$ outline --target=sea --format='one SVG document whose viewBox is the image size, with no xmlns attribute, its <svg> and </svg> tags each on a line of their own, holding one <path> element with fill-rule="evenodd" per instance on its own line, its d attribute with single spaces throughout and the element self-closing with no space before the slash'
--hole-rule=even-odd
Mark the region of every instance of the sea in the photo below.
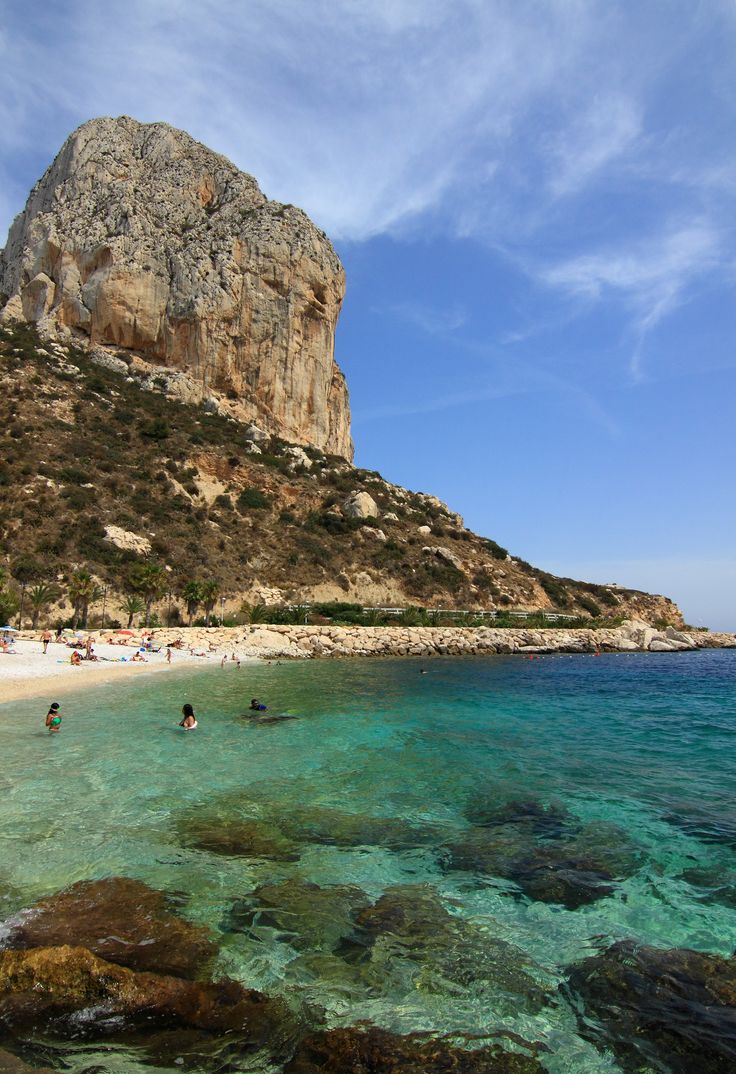
<svg viewBox="0 0 736 1074">
<path fill-rule="evenodd" d="M 214 973 L 322 1012 L 326 1026 L 348 1026 L 364 1020 L 398 1033 L 462 1034 L 470 1042 L 498 1032 L 539 1045 L 538 1059 L 551 1074 L 620 1074 L 615 1054 L 581 1030 L 580 1011 L 564 987 L 570 966 L 625 938 L 666 948 L 685 947 L 730 956 L 736 947 L 736 651 L 708 650 L 693 653 L 573 655 L 278 662 L 168 672 L 61 696 L 62 731 L 47 733 L 43 721 L 52 696 L 0 705 L 0 901 L 5 917 L 79 880 L 129 876 L 172 895 L 182 916 L 209 927 L 220 948 Z M 414 922 L 415 936 L 362 951 L 335 919 L 311 919 L 308 896 L 287 925 L 282 914 L 257 914 L 257 890 L 289 882 L 350 890 L 357 906 L 373 904 L 384 895 L 424 906 L 428 922 Z M 69 1039 L 44 1052 L 60 1070 L 136 1072 L 152 1069 L 136 1050 Z M 547 872 L 534 870 L 561 839 L 575 861 L 609 864 L 611 879 L 594 898 L 545 889 Z M 217 844 L 217 829 L 231 831 L 245 817 L 286 833 L 294 854 L 250 856 Z M 285 720 L 252 720 L 247 707 L 255 696 Z M 192 733 L 178 729 L 181 707 L 191 702 L 200 726 Z M 483 849 L 487 832 L 495 833 L 490 856 Z"/>
</svg>

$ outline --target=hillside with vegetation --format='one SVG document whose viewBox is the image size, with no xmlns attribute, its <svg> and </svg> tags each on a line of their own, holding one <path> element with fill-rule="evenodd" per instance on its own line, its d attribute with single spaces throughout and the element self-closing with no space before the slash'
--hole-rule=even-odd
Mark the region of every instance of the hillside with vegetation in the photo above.
<svg viewBox="0 0 736 1074">
<path fill-rule="evenodd" d="M 125 350 L 106 368 L 77 348 L 41 340 L 33 326 L 13 322 L 0 327 L 0 412 L 5 442 L 0 468 L 0 620 L 16 615 L 23 600 L 23 622 L 82 623 L 149 621 L 183 623 L 205 616 L 240 621 L 305 619 L 379 622 L 388 614 L 375 608 L 401 609 L 405 621 L 436 619 L 458 609 L 472 613 L 497 612 L 501 624 L 513 613 L 554 613 L 586 621 L 638 618 L 681 626 L 680 610 L 667 598 L 551 576 L 510 554 L 494 540 L 468 531 L 461 518 L 433 496 L 404 489 L 316 448 L 296 446 L 225 414 L 169 399 L 148 379 L 145 390 Z"/>
</svg>

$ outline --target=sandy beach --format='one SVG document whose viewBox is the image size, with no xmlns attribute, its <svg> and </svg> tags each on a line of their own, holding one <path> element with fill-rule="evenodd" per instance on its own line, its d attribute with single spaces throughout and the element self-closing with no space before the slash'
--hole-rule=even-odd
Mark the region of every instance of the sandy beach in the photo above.
<svg viewBox="0 0 736 1074">
<path fill-rule="evenodd" d="M 0 704 L 22 698 L 64 693 L 111 681 L 130 681 L 145 675 L 163 673 L 187 667 L 216 667 L 221 663 L 224 652 L 216 651 L 193 655 L 187 650 L 171 649 L 171 662 L 167 661 L 166 649 L 162 648 L 160 652 L 146 652 L 141 662 L 131 660 L 137 649 L 135 644 L 123 645 L 94 641 L 94 653 L 99 658 L 95 661 L 83 660 L 77 667 L 71 664 L 72 649 L 63 643 L 51 642 L 45 655 L 40 641 L 21 638 L 12 643 L 15 652 L 0 654 Z M 241 656 L 241 662 L 253 662 L 253 657 Z"/>
</svg>

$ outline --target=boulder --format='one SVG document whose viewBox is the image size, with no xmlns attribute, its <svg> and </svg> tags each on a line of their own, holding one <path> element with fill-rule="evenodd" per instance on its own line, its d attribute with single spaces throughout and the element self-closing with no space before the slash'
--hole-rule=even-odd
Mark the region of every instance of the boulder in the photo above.
<svg viewBox="0 0 736 1074">
<path fill-rule="evenodd" d="M 229 857 L 240 857 L 287 862 L 299 860 L 301 851 L 297 842 L 287 837 L 277 825 L 258 819 L 236 819 L 223 820 L 218 817 L 210 818 L 204 815 L 185 819 L 179 827 L 183 844 L 194 848 Z"/>
<path fill-rule="evenodd" d="M 253 1042 L 267 1040 L 285 1011 L 281 1003 L 232 981 L 198 982 L 144 972 L 139 973 L 99 958 L 83 947 L 65 946 L 0 952 L 0 1027 L 12 1031 L 40 1031 L 55 1035 L 68 1036 L 70 1016 L 85 1011 L 85 1017 L 73 1021 L 75 1034 L 96 1036 L 109 1032 L 109 1019 L 116 1019 L 116 1029 L 151 1030 L 157 1025 L 189 1027 L 213 1033 L 233 1033 Z"/>
<path fill-rule="evenodd" d="M 348 517 L 359 519 L 368 518 L 378 518 L 381 514 L 378 506 L 374 499 L 367 493 L 363 491 L 355 491 L 343 504 L 343 512 Z"/>
<path fill-rule="evenodd" d="M 498 1045 L 485 1046 L 471 1051 L 456 1047 L 444 1040 L 428 1039 L 426 1034 L 397 1035 L 378 1028 L 361 1026 L 328 1030 L 311 1034 L 302 1041 L 291 1061 L 284 1066 L 283 1074 L 544 1074 L 544 1069 L 535 1057 L 505 1051 Z"/>
<path fill-rule="evenodd" d="M 130 551 L 143 556 L 148 555 L 151 551 L 151 543 L 149 539 L 111 524 L 105 525 L 105 539 L 116 547 L 122 550 Z"/>
<path fill-rule="evenodd" d="M 263 928 L 275 929 L 280 939 L 298 950 L 332 951 L 341 939 L 354 931 L 354 913 L 368 907 L 369 899 L 360 888 L 352 885 L 337 885 L 324 888 L 297 877 L 279 883 L 263 885 L 256 889 L 252 897 L 233 904 L 226 922 L 227 931 L 247 931 L 257 936 Z"/>
<path fill-rule="evenodd" d="M 569 989 L 585 1003 L 585 1016 L 579 1019 L 581 1033 L 601 1048 L 611 1048 L 623 1069 L 631 1074 L 646 1074 L 657 1069 L 672 1074 L 724 1074 L 736 1070 L 736 959 L 685 949 L 661 949 L 624 940 L 574 966 L 569 973 Z"/>
<path fill-rule="evenodd" d="M 171 911 L 165 895 L 134 879 L 116 877 L 107 879 L 79 882 L 61 892 L 41 900 L 30 911 L 17 915 L 7 923 L 4 945 L 14 949 L 22 949 L 68 945 L 83 947 L 108 961 L 136 969 L 189 977 L 197 975 L 216 954 L 216 946 L 207 930 L 180 917 Z"/>
<path fill-rule="evenodd" d="M 243 433 L 244 439 L 251 443 L 258 445 L 263 445 L 268 443 L 271 439 L 271 435 L 252 422 L 251 424 L 247 425 Z"/>
</svg>

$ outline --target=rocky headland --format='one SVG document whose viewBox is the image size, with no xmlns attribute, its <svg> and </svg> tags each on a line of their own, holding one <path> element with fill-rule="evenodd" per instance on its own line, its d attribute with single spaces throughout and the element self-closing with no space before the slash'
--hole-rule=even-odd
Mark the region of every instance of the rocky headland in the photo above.
<svg viewBox="0 0 736 1074">
<path fill-rule="evenodd" d="M 46 337 L 85 346 L 101 362 L 159 386 L 174 398 L 204 403 L 245 421 L 254 419 L 270 433 L 347 458 L 353 457 L 346 383 L 334 359 L 335 328 L 345 289 L 344 270 L 328 238 L 296 207 L 267 200 L 254 179 L 183 132 L 163 123 L 143 124 L 128 117 L 93 119 L 71 134 L 30 195 L 24 210 L 13 223 L 0 262 L 1 318 L 35 322 Z"/>
<path fill-rule="evenodd" d="M 353 604 L 380 622 L 383 610 L 412 609 L 561 614 L 573 622 L 639 619 L 658 627 L 684 628 L 682 613 L 670 599 L 624 587 L 557 578 L 467 529 L 461 516 L 433 495 L 404 489 L 371 470 L 354 468 L 346 384 L 334 358 L 335 329 L 345 287 L 344 271 L 328 238 L 300 209 L 266 199 L 255 179 L 186 134 L 163 123 L 143 124 L 126 117 L 93 119 L 72 133 L 29 196 L 0 253 L 0 420 L 10 435 L 0 466 L 0 572 L 0 617 L 14 616 L 26 588 L 47 593 L 31 620 L 93 627 L 143 614 L 146 622 L 176 625 L 213 614 L 242 623 L 256 605 L 281 613 L 295 605 Z M 517 643 L 488 633 L 404 635 L 389 628 L 376 634 L 308 634 L 290 637 L 291 654 L 324 651 L 496 651 L 509 645 L 545 648 L 541 635 Z M 315 623 L 334 618 L 317 610 Z"/>
</svg>

